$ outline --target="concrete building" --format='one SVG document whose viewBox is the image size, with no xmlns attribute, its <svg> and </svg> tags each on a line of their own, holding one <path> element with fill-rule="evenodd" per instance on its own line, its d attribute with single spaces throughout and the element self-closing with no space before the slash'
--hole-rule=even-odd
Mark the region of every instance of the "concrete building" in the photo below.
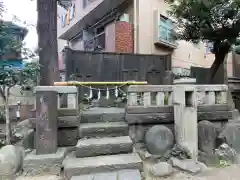
<svg viewBox="0 0 240 180">
<path fill-rule="evenodd" d="M 163 55 L 168 54 L 172 54 L 172 60 L 173 70 L 178 72 L 189 71 L 190 66 L 206 67 L 210 67 L 215 57 L 209 52 L 209 46 L 205 43 L 194 44 L 189 42 L 181 41 L 174 41 L 171 35 L 176 26 L 173 20 L 168 16 L 167 11 L 169 9 L 169 5 L 163 0 L 153 0 L 149 1 L 143 0 L 73 0 L 73 1 L 66 3 L 66 9 L 59 6 L 58 11 L 58 31 L 59 43 L 58 41 L 60 62 L 61 64 L 61 51 L 68 40 L 70 48 L 81 50 L 87 50 L 113 52 L 139 53 L 144 54 L 158 54 Z M 231 76 L 232 70 L 231 55 L 228 55 L 228 72 Z"/>
<path fill-rule="evenodd" d="M 1 48 L 7 47 L 9 44 L 9 38 L 13 38 L 15 39 L 14 43 L 19 44 L 23 41 L 26 36 L 28 32 L 29 31 L 25 28 L 17 25 L 9 21 L 0 21 L 1 25 L 3 25 L 4 28 L 5 26 L 4 30 L 8 32 L 8 37 L 2 41 L 1 46 L 4 46 Z M 13 68 L 22 68 L 23 66 L 23 59 L 21 53 L 21 51 L 17 49 L 18 50 L 15 50 L 11 49 L 11 50 L 4 53 L 0 53 L 0 65 L 9 66 Z"/>
</svg>

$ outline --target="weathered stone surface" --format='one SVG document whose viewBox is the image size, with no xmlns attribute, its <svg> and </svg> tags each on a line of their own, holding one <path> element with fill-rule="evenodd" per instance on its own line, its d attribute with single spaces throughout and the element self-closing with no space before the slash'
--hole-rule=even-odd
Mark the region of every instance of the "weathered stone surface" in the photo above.
<svg viewBox="0 0 240 180">
<path fill-rule="evenodd" d="M 79 128 L 79 134 L 80 138 L 83 137 L 106 137 L 123 136 L 128 135 L 128 125 L 124 122 L 110 122 L 108 123 L 91 123 L 81 124 L 81 126 Z"/>
<path fill-rule="evenodd" d="M 140 170 L 122 170 L 120 171 L 111 172 L 101 173 L 94 173 L 86 175 L 76 176 L 72 177 L 71 180 L 104 180 L 141 180 L 141 175 L 139 171 Z"/>
<path fill-rule="evenodd" d="M 23 162 L 23 165 L 24 175 L 28 176 L 45 175 L 43 174 L 55 175 L 59 175 L 61 170 L 63 160 L 67 152 L 67 148 L 58 148 L 57 152 L 54 154 L 48 154 L 36 155 L 36 151 L 35 150 L 28 154 L 25 158 Z"/>
<path fill-rule="evenodd" d="M 65 128 L 70 127 L 78 127 L 80 124 L 80 117 L 76 116 L 61 116 L 63 117 L 58 117 L 58 126 L 59 128 L 63 127 L 61 128 L 65 127 L 63 128 L 67 127 Z"/>
<path fill-rule="evenodd" d="M 129 114 L 127 112 L 125 118 L 128 124 L 143 124 L 156 123 L 160 123 L 173 122 L 174 116 L 173 118 L 173 113 L 155 113 L 147 114 L 149 113 L 141 114 Z"/>
<path fill-rule="evenodd" d="M 33 129 L 29 129 L 27 132 L 26 136 L 24 136 L 24 138 L 22 140 L 23 145 L 24 149 L 34 149 L 35 147 L 34 137 L 34 133 L 35 133 Z"/>
<path fill-rule="evenodd" d="M 119 122 L 124 121 L 124 117 L 125 109 L 123 108 L 92 108 L 88 110 L 83 112 L 81 116 L 81 123 L 88 123 L 105 122 Z"/>
<path fill-rule="evenodd" d="M 58 109 L 58 115 L 59 117 L 68 116 L 78 116 L 79 112 L 78 114 L 78 109 L 74 108 L 70 109 L 71 108 L 62 108 Z"/>
<path fill-rule="evenodd" d="M 202 162 L 208 166 L 212 166 L 214 167 L 219 164 L 219 160 L 220 160 L 218 155 L 214 153 L 212 154 L 211 154 L 204 152 L 199 151 L 199 155 L 198 157 L 200 162 Z"/>
<path fill-rule="evenodd" d="M 64 163 L 64 178 L 69 179 L 73 176 L 77 176 L 80 174 L 98 173 L 102 172 L 118 170 L 127 169 L 142 169 L 142 163 L 140 157 L 136 154 L 122 154 L 118 155 L 102 156 L 83 158 L 80 159 L 72 158 L 67 159 Z"/>
<path fill-rule="evenodd" d="M 78 128 L 74 128 L 76 127 L 72 128 L 64 128 L 58 129 L 58 146 L 60 147 L 71 146 L 75 146 L 77 143 L 79 137 L 78 134 Z"/>
<path fill-rule="evenodd" d="M 216 147 L 216 143 L 217 137 L 219 133 L 217 127 L 212 123 L 208 121 L 202 121 L 198 123 L 198 142 L 199 150 L 200 150 L 207 153 L 211 153 L 211 155 Z"/>
<path fill-rule="evenodd" d="M 215 150 L 216 155 L 218 156 L 220 160 L 224 160 L 229 162 L 232 163 L 238 163 L 238 159 L 237 154 L 235 150 L 233 148 L 229 147 L 229 145 L 225 143 L 224 143 L 220 145 L 218 149 Z"/>
<path fill-rule="evenodd" d="M 125 118 L 128 124 L 132 124 L 130 125 L 137 124 L 141 124 L 158 123 L 170 123 L 174 121 L 173 113 L 156 113 L 146 114 L 148 113 L 142 114 L 130 114 L 126 113 L 126 117 Z M 207 111 L 205 112 L 197 112 L 197 117 L 198 121 L 205 120 L 214 121 L 223 120 L 232 119 L 232 111 L 218 111 L 212 112 L 214 111 L 207 112 Z"/>
<path fill-rule="evenodd" d="M 148 151 L 153 154 L 163 154 L 168 150 L 172 148 L 174 144 L 174 138 L 173 134 L 171 130 L 165 126 L 160 125 L 156 125 L 149 129 L 145 135 L 145 141 Z"/>
<path fill-rule="evenodd" d="M 56 91 L 52 91 L 48 90 L 50 91 L 36 91 L 36 111 L 37 109 L 36 116 L 36 154 L 47 154 L 56 153 L 57 149 L 57 119 L 58 115 L 57 108 L 58 101 L 57 96 L 58 98 L 58 94 Z"/>
<path fill-rule="evenodd" d="M 150 168 L 150 172 L 151 172 L 153 176 L 157 177 L 161 177 L 171 175 L 172 171 L 173 173 L 173 169 L 172 167 L 169 163 L 165 162 L 160 162 L 156 164 L 155 164 Z"/>
<path fill-rule="evenodd" d="M 206 170 L 207 169 L 206 165 L 200 162 L 196 162 L 190 159 L 180 160 L 176 158 L 172 158 L 170 159 L 173 166 L 174 167 L 178 168 L 185 171 L 196 174 L 197 173 L 199 173 Z"/>
<path fill-rule="evenodd" d="M 15 146 L 11 145 L 6 145 L 0 149 L 0 177 L 5 177 L 13 175 L 19 171 L 22 167 L 23 159 L 25 155 L 24 150 L 20 147 Z"/>
<path fill-rule="evenodd" d="M 132 142 L 129 136 L 122 136 L 118 137 L 112 137 L 98 138 L 84 139 L 80 139 L 77 144 L 76 147 L 76 157 L 86 157 L 102 155 L 110 154 L 114 154 L 131 152 L 132 150 Z"/>
<path fill-rule="evenodd" d="M 240 153 L 240 123 L 228 122 L 230 123 L 227 123 L 222 131 L 219 135 L 218 137 L 218 141 L 221 141 L 221 143 L 225 143 L 229 145 L 231 147 L 236 150 L 237 153 Z"/>
<path fill-rule="evenodd" d="M 58 128 L 65 128 L 78 127 L 80 124 L 80 117 L 76 116 L 61 116 L 63 117 L 58 117 Z M 32 127 L 35 129 L 36 129 L 36 118 L 32 118 L 28 120 L 32 121 L 31 122 Z"/>
<path fill-rule="evenodd" d="M 140 125 L 129 125 L 129 135 L 131 139 L 132 139 L 134 143 L 143 142 L 144 142 L 144 140 L 145 134 L 148 128 L 146 126 Z"/>
</svg>

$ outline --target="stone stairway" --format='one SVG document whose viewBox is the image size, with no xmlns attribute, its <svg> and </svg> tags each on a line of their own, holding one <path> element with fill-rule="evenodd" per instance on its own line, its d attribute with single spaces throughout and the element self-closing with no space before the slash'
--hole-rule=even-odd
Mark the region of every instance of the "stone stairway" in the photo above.
<svg viewBox="0 0 240 180">
<path fill-rule="evenodd" d="M 128 134 L 128 125 L 124 121 L 124 109 L 116 108 L 93 108 L 83 112 L 80 120 L 79 131 L 79 139 L 76 145 L 74 152 L 64 159 L 63 164 L 64 171 L 64 175 L 65 179 L 86 179 L 86 174 L 90 174 L 90 176 L 101 176 L 103 172 L 106 174 L 121 171 L 132 173 L 139 173 L 138 170 L 142 168 L 142 163 L 140 157 L 136 154 L 132 152 L 133 143 Z M 116 178 L 108 179 L 110 180 L 115 180 Z M 103 179 L 107 179 L 106 177 Z"/>
</svg>

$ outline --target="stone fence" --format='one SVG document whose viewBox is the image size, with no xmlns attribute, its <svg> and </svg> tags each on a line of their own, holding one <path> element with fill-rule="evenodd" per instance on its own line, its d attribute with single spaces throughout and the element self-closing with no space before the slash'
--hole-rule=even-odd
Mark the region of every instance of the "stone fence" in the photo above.
<svg viewBox="0 0 240 180">
<path fill-rule="evenodd" d="M 159 147 L 163 148 L 170 137 L 172 144 L 174 138 L 177 144 L 185 148 L 190 152 L 193 159 L 197 160 L 198 150 L 198 121 L 206 120 L 218 123 L 219 122 L 223 123 L 232 118 L 232 109 L 227 100 L 228 86 L 224 85 L 194 85 L 190 78 L 188 81 L 183 84 L 180 80 L 174 82 L 174 85 L 137 85 L 129 86 L 128 91 L 128 101 L 125 118 L 129 125 L 129 134 L 135 143 L 144 143 L 148 149 L 159 149 L 155 151 L 160 151 Z M 163 135 L 154 141 L 154 137 L 157 137 L 161 132 Z M 157 125 L 163 125 L 161 126 L 155 126 Z"/>
<path fill-rule="evenodd" d="M 173 101 L 174 89 L 177 85 L 133 85 L 128 88 L 128 104 L 126 108 L 126 119 L 129 124 L 157 123 L 163 122 L 166 123 L 174 121 L 173 114 L 173 106 L 176 102 Z M 184 87 L 185 92 L 183 100 L 186 106 L 191 106 L 192 103 L 197 103 L 197 110 L 198 120 L 203 120 L 207 119 L 209 120 L 230 119 L 232 115 L 231 107 L 227 103 L 227 95 L 228 87 L 225 85 L 189 85 Z M 175 97 L 181 95 L 176 90 Z M 196 92 L 196 98 L 193 98 L 193 92 Z M 182 84 L 177 86 L 183 86 Z"/>
</svg>

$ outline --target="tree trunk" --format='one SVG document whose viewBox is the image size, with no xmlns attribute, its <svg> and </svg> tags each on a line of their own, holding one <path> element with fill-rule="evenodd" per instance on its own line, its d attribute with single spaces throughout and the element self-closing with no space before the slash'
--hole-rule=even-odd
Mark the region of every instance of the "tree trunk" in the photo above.
<svg viewBox="0 0 240 180">
<path fill-rule="evenodd" d="M 46 86 L 53 85 L 54 81 L 59 81 L 60 77 L 59 73 L 58 60 L 57 36 L 57 0 L 37 0 L 38 19 L 37 28 L 38 35 L 39 57 L 39 62 L 42 66 L 40 69 L 40 85 L 42 86 Z"/>
<path fill-rule="evenodd" d="M 209 76 L 209 84 L 212 84 L 214 78 L 221 64 L 223 64 L 224 61 L 227 54 L 227 51 L 226 53 L 222 52 L 218 53 L 215 54 L 215 59 L 210 69 Z"/>
<path fill-rule="evenodd" d="M 9 99 L 8 95 L 8 91 L 5 90 L 5 99 L 4 103 L 5 109 L 6 125 L 6 144 L 9 144 L 7 145 L 11 144 L 11 139 L 12 135 L 11 132 L 12 134 L 11 129 L 11 124 L 9 114 L 9 110 L 8 97 Z"/>
</svg>

